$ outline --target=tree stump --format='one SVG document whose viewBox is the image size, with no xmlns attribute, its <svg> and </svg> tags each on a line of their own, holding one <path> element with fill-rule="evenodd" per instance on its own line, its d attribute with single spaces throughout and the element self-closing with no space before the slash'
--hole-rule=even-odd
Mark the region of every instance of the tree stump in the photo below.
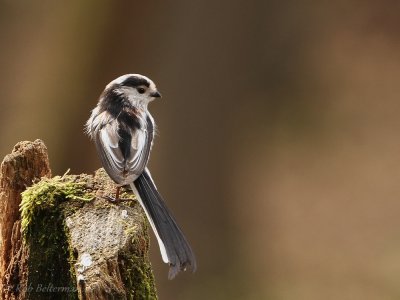
<svg viewBox="0 0 400 300">
<path fill-rule="evenodd" d="M 93 175 L 70 175 L 56 176 L 52 178 L 46 148 L 42 141 L 21 142 L 16 145 L 12 153 L 6 156 L 1 166 L 0 183 L 0 227 L 1 247 L 0 266 L 2 299 L 157 299 L 153 276 L 148 256 L 149 243 L 148 224 L 141 208 L 130 191 L 125 191 L 121 197 L 128 200 L 115 205 L 103 197 L 112 194 L 116 188 L 102 168 Z"/>
</svg>

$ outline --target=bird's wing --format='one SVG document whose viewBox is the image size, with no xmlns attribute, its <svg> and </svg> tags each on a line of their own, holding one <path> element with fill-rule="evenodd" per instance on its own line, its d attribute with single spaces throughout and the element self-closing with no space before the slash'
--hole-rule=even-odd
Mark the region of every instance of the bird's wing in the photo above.
<svg viewBox="0 0 400 300">
<path fill-rule="evenodd" d="M 95 139 L 96 146 L 101 158 L 102 163 L 105 169 L 111 178 L 118 183 L 122 183 L 126 178 L 132 175 L 140 175 L 145 168 L 149 157 L 151 145 L 153 137 L 153 127 L 151 122 L 148 122 L 146 129 L 132 129 L 122 125 L 116 120 L 112 120 L 112 121 L 104 125 L 98 132 Z"/>
</svg>

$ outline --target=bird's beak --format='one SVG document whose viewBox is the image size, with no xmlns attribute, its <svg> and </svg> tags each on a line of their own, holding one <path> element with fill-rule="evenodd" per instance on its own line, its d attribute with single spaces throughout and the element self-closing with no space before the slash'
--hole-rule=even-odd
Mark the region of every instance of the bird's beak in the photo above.
<svg viewBox="0 0 400 300">
<path fill-rule="evenodd" d="M 161 98 L 162 97 L 160 93 L 157 91 L 153 92 L 149 95 L 152 97 L 157 98 Z"/>
</svg>

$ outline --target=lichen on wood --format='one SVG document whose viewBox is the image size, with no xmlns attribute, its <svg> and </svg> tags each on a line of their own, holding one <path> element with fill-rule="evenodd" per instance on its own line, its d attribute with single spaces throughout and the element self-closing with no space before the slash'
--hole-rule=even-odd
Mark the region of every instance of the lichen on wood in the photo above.
<svg viewBox="0 0 400 300">
<path fill-rule="evenodd" d="M 20 205 L 21 217 L 21 231 L 25 245 L 29 250 L 28 270 L 34 270 L 34 272 L 28 272 L 28 282 L 27 297 L 31 299 L 55 298 L 62 299 L 77 299 L 77 290 L 74 270 L 71 266 L 74 262 L 74 257 L 69 244 L 69 234 L 65 224 L 65 212 L 77 209 L 83 205 L 82 201 L 89 201 L 94 199 L 84 181 L 80 181 L 80 177 L 71 175 L 65 175 L 52 178 L 45 178 L 22 192 L 22 200 Z"/>
<path fill-rule="evenodd" d="M 147 221 L 140 206 L 134 199 L 134 195 L 128 190 L 124 191 L 123 196 L 132 200 L 116 204 L 110 202 L 103 197 L 113 193 L 114 185 L 101 168 L 93 175 L 65 175 L 52 178 L 44 177 L 23 192 L 20 207 L 21 216 L 18 222 L 22 236 L 21 248 L 26 262 L 23 270 L 15 275 L 24 274 L 24 288 L 19 290 L 16 298 L 11 297 L 3 299 L 157 299 L 153 276 L 148 256 L 149 241 Z"/>
</svg>

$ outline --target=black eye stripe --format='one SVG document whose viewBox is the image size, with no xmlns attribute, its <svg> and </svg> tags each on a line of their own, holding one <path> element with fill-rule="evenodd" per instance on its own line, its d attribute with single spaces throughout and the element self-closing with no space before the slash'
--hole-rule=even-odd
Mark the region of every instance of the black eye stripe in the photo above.
<svg viewBox="0 0 400 300">
<path fill-rule="evenodd" d="M 140 86 L 150 87 L 150 84 L 146 79 L 133 76 L 124 80 L 121 84 L 123 86 L 131 87 L 136 88 Z"/>
</svg>

